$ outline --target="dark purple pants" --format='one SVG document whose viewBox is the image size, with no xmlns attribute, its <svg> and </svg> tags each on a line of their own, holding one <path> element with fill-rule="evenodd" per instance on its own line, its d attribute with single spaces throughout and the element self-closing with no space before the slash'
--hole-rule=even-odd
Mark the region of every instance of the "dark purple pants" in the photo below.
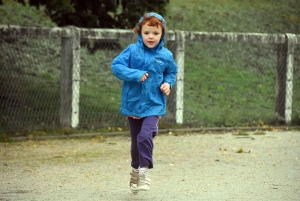
<svg viewBox="0 0 300 201">
<path fill-rule="evenodd" d="M 128 116 L 131 138 L 131 166 L 136 169 L 140 167 L 144 167 L 148 166 L 150 170 L 152 167 L 153 169 L 153 158 L 152 158 L 154 146 L 153 139 L 157 134 L 158 132 L 158 125 L 159 117 L 155 116 L 150 116 L 140 119 L 134 119 Z"/>
</svg>

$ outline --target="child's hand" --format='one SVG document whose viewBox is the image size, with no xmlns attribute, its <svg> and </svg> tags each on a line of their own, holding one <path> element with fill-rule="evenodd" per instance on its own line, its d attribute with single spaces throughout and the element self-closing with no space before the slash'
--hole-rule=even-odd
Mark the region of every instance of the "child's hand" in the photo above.
<svg viewBox="0 0 300 201">
<path fill-rule="evenodd" d="M 165 83 L 162 84 L 160 88 L 160 89 L 167 97 L 170 93 L 170 84 L 169 84 L 165 82 Z"/>
<path fill-rule="evenodd" d="M 140 82 L 144 82 L 148 77 L 148 73 L 146 73 L 140 78 Z"/>
</svg>

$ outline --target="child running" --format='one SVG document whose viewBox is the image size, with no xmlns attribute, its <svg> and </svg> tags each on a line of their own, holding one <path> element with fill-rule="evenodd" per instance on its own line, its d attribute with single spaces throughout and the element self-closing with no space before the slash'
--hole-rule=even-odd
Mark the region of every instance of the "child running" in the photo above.
<svg viewBox="0 0 300 201">
<path fill-rule="evenodd" d="M 166 22 L 162 16 L 153 12 L 143 14 L 133 31 L 138 34 L 138 40 L 135 44 L 131 44 L 118 55 L 112 62 L 112 71 L 117 78 L 123 81 L 121 106 L 120 110 L 121 114 L 128 117 L 131 139 L 131 165 L 132 169 L 130 181 L 130 187 L 132 192 L 136 193 L 141 190 L 149 190 L 151 181 L 148 176 L 148 170 L 153 168 L 153 152 L 154 146 L 153 139 L 158 133 L 158 121 L 166 112 L 166 96 L 168 96 L 172 87 L 176 83 L 177 66 L 170 51 L 163 47 L 166 36 Z"/>
</svg>

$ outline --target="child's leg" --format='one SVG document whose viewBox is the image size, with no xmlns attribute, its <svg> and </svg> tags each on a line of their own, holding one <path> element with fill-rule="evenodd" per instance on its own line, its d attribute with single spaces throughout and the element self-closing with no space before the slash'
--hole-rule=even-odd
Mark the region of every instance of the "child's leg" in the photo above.
<svg viewBox="0 0 300 201">
<path fill-rule="evenodd" d="M 153 168 L 153 159 L 152 157 L 154 145 L 153 142 L 153 137 L 157 134 L 158 130 L 158 124 L 159 118 L 156 116 L 151 116 L 143 118 L 143 120 L 142 127 L 137 137 L 137 144 L 139 152 L 139 164 L 141 168 L 146 167 L 150 168 L 149 169 Z"/>
<path fill-rule="evenodd" d="M 131 162 L 131 166 L 136 169 L 138 169 L 140 165 L 139 162 L 139 152 L 137 142 L 137 137 L 141 130 L 142 125 L 143 121 L 142 119 L 134 119 L 130 117 L 128 117 L 129 124 L 131 137 L 131 157 L 132 161 Z"/>
</svg>

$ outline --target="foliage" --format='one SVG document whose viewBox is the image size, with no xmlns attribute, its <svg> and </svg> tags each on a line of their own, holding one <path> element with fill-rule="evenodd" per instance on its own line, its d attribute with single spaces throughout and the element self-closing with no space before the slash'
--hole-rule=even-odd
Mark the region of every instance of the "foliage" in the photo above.
<svg viewBox="0 0 300 201">
<path fill-rule="evenodd" d="M 77 0 L 29 0 L 29 5 L 34 6 L 38 8 L 41 6 L 45 6 L 45 13 L 55 22 L 60 26 L 73 25 L 78 27 L 95 28 L 130 28 L 134 27 L 137 21 L 142 14 L 146 11 L 154 11 L 159 13 L 164 14 L 166 10 L 165 8 L 169 0 L 144 1 L 132 0 L 87 0 L 83 1 Z M 25 0 L 17 0 L 24 4 L 25 4 Z"/>
<path fill-rule="evenodd" d="M 170 0 L 154 0 L 150 1 L 126 0 L 122 0 L 121 7 L 122 12 L 116 15 L 116 19 L 120 24 L 115 28 L 131 28 L 135 26 L 137 21 L 144 12 L 155 12 L 159 13 L 163 16 L 166 12 L 166 8 Z"/>
</svg>

